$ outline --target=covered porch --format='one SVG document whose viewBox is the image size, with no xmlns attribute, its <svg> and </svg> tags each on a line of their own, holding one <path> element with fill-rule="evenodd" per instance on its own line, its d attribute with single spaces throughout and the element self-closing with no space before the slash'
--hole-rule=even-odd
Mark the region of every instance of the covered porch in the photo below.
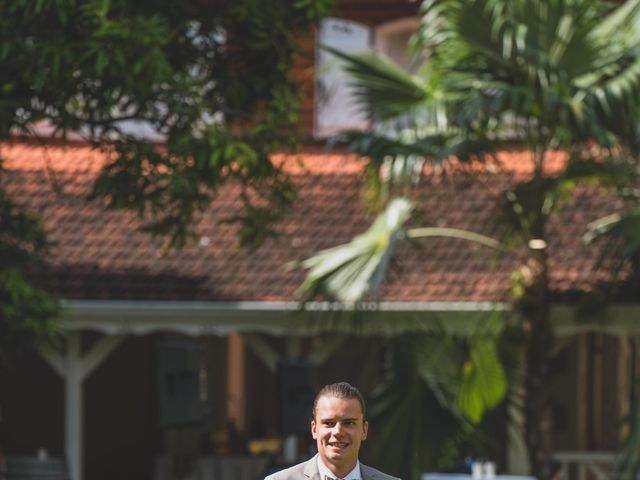
<svg viewBox="0 0 640 480">
<path fill-rule="evenodd" d="M 40 395 L 40 407 L 28 398 L 23 408 L 41 409 L 44 404 L 61 413 L 62 447 L 58 452 L 49 431 L 57 431 L 52 422 L 32 425 L 29 431 L 43 439 L 39 447 L 65 459 L 71 480 L 95 479 L 94 467 L 107 461 L 127 469 L 127 459 L 118 460 L 118 444 L 141 459 L 132 472 L 146 472 L 133 478 L 173 480 L 175 472 L 191 472 L 180 478 L 209 479 L 229 466 L 243 463 L 229 448 L 229 425 L 239 432 L 253 431 L 246 440 L 273 440 L 266 443 L 255 442 L 245 453 L 258 455 L 244 465 L 248 480 L 275 458 L 290 463 L 308 454 L 305 435 L 280 435 L 277 416 L 277 366 L 286 359 L 303 359 L 323 367 L 328 382 L 353 373 L 338 369 L 375 337 L 382 346 L 386 337 L 414 332 L 468 336 L 488 317 L 503 322 L 507 315 L 491 315 L 496 312 L 508 313 L 505 304 L 479 303 L 386 303 L 363 305 L 357 310 L 345 311 L 330 303 L 313 303 L 302 308 L 295 302 L 241 302 L 69 301 L 62 324 L 64 341 L 59 350 L 41 350 L 41 357 L 58 378 L 31 386 L 31 395 Z M 558 306 L 553 309 L 557 336 L 564 338 L 579 335 L 568 357 L 560 383 L 575 379 L 574 385 L 559 391 L 557 411 L 567 416 L 555 436 L 563 450 L 589 451 L 607 446 L 612 432 L 606 430 L 606 417 L 628 410 L 636 352 L 618 347 L 637 334 L 638 306 L 609 307 L 606 321 L 576 322 L 574 307 Z M 191 393 L 182 399 L 191 402 L 191 407 L 171 413 L 171 406 L 161 405 L 162 376 L 167 373 Z M 506 468 L 513 473 L 526 473 L 527 460 L 520 437 L 508 441 Z M 568 465 L 584 461 L 558 453 L 556 459 L 562 467 L 557 480 L 568 480 L 593 467 Z M 177 346 L 183 357 L 177 371 L 159 369 L 160 358 Z M 373 362 L 363 382 L 375 382 L 379 363 Z M 621 388 L 614 397 L 607 391 L 607 378 Z M 204 428 L 192 422 L 206 417 Z M 612 344 L 606 354 L 604 335 Z M 4 404 L 6 417 L 12 414 Z M 36 411 L 34 418 L 46 418 Z M 268 453 L 278 452 L 267 461 Z M 362 343 L 353 348 L 358 337 Z"/>
</svg>

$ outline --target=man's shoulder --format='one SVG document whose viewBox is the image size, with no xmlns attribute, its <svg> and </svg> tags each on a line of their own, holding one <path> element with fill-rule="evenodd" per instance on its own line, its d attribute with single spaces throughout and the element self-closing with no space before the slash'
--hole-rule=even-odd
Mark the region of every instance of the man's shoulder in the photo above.
<svg viewBox="0 0 640 480">
<path fill-rule="evenodd" d="M 269 475 L 263 480 L 289 480 L 305 478 L 305 472 L 310 465 L 308 464 L 315 461 L 315 456 L 311 459 L 306 461 L 282 470 Z M 361 468 L 364 479 L 362 480 L 400 480 L 400 479 L 384 473 L 374 468 L 361 464 Z"/>
<path fill-rule="evenodd" d="M 400 479 L 384 473 L 374 468 L 361 464 L 361 469 L 365 480 L 400 480 Z"/>
<path fill-rule="evenodd" d="M 263 480 L 286 480 L 296 478 L 304 478 L 303 474 L 308 464 L 312 459 L 306 461 L 271 474 Z"/>
</svg>

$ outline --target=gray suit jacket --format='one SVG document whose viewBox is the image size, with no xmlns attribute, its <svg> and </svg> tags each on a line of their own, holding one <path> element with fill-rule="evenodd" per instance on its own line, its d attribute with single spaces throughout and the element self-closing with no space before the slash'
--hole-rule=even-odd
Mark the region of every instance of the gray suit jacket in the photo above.
<svg viewBox="0 0 640 480">
<path fill-rule="evenodd" d="M 317 465 L 317 455 L 309 460 L 286 469 L 267 476 L 264 480 L 321 480 Z M 365 480 L 401 480 L 369 467 L 360 463 L 362 479 Z"/>
</svg>

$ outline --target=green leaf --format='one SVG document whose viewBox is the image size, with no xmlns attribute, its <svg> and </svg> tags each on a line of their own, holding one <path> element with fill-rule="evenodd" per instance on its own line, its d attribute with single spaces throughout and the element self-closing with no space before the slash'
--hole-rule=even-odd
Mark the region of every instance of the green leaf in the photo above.
<svg viewBox="0 0 640 480">
<path fill-rule="evenodd" d="M 498 356 L 495 341 L 491 340 L 478 340 L 471 345 L 469 359 L 462 365 L 462 376 L 456 399 L 456 404 L 471 421 L 477 423 L 481 420 L 485 412 L 497 406 L 504 398 L 507 388 L 506 378 L 504 370 Z"/>
</svg>

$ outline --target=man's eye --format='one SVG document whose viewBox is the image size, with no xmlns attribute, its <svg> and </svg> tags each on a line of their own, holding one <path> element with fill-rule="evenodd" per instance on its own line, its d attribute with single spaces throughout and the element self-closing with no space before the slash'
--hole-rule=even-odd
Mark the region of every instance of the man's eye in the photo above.
<svg viewBox="0 0 640 480">
<path fill-rule="evenodd" d="M 335 425 L 335 422 L 325 422 L 323 423 L 325 426 L 332 427 Z"/>
</svg>

